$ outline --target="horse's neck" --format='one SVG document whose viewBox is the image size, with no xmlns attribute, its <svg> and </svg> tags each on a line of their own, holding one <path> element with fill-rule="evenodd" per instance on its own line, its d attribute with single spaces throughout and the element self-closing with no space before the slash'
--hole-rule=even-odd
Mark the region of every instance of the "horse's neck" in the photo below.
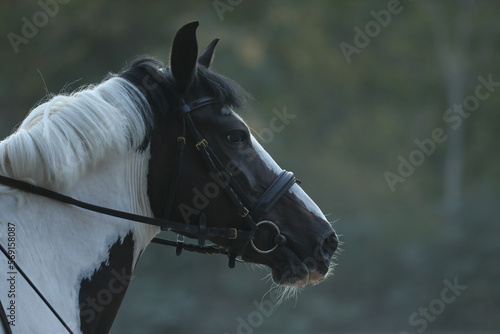
<svg viewBox="0 0 500 334">
<path fill-rule="evenodd" d="M 81 321 L 90 326 L 97 326 L 96 320 L 107 321 L 108 309 L 115 313 L 127 286 L 116 276 L 132 271 L 141 253 L 158 230 L 154 227 L 109 217 L 77 208 L 33 195 L 26 195 L 25 201 L 18 202 L 13 196 L 5 195 L 0 197 L 0 241 L 4 247 L 11 247 L 19 264 L 71 328 L 78 329 Z M 148 156 L 134 152 L 126 157 L 109 157 L 65 193 L 78 199 L 99 205 L 144 215 L 151 215 L 146 182 Z M 65 332 L 54 316 L 29 287 L 19 274 L 12 274 L 15 278 L 15 297 L 9 299 L 4 293 L 0 298 L 5 305 L 14 300 L 16 307 L 16 323 L 14 328 L 36 332 Z M 0 259 L 1 268 L 0 291 L 10 290 L 10 285 L 3 276 L 8 272 L 8 265 L 5 259 Z M 83 313 L 93 309 L 94 314 L 91 320 L 88 313 Z M 83 316 L 80 322 L 80 308 Z"/>
</svg>

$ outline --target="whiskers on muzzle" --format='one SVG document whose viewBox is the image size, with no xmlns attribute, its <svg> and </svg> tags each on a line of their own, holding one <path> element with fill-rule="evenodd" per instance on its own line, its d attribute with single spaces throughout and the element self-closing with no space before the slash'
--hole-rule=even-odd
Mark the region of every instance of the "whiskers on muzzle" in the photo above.
<svg viewBox="0 0 500 334">
<path fill-rule="evenodd" d="M 271 282 L 271 286 L 269 290 L 265 293 L 262 299 L 267 299 L 271 300 L 275 307 L 277 307 L 283 303 L 291 299 L 295 300 L 295 304 L 298 300 L 299 294 L 303 291 L 305 286 L 286 286 L 280 285 L 276 283 L 272 280 L 272 274 L 270 273 L 262 279 L 266 279 Z"/>
<path fill-rule="evenodd" d="M 335 266 L 337 265 L 336 256 L 334 256 L 329 266 L 328 272 L 319 279 L 314 280 L 311 276 L 313 275 L 314 270 L 310 271 L 309 276 L 306 283 L 302 285 L 281 285 L 273 281 L 272 271 L 262 278 L 271 283 L 271 287 L 264 295 L 262 300 L 270 300 L 273 304 L 275 308 L 282 304 L 290 300 L 294 300 L 296 304 L 299 296 L 304 289 L 307 285 L 314 286 L 324 281 L 329 277 L 333 276 Z M 262 265 L 252 265 L 252 267 L 257 268 L 267 268 Z"/>
</svg>

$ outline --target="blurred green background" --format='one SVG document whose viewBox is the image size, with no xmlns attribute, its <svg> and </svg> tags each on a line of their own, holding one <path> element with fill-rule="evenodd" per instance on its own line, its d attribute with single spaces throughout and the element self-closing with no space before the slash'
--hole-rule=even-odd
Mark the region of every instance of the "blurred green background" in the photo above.
<svg viewBox="0 0 500 334">
<path fill-rule="evenodd" d="M 500 3 L 496 1 L 251 1 L 247 0 L 195 1 L 58 1 L 14 1 L 0 1 L 0 72 L 0 137 L 6 137 L 34 105 L 49 93 L 68 92 L 84 84 L 100 82 L 108 72 L 117 72 L 137 56 L 148 54 L 167 62 L 172 38 L 181 25 L 199 19 L 198 37 L 201 49 L 217 36 L 220 40 L 213 69 L 241 83 L 254 97 L 251 110 L 243 115 L 257 134 L 269 130 L 274 108 L 297 116 L 282 130 L 265 139 L 265 147 L 283 168 L 294 171 L 334 225 L 343 242 L 334 276 L 318 286 L 306 288 L 299 297 L 270 312 L 267 308 L 270 284 L 265 278 L 266 271 L 241 264 L 229 271 L 225 258 L 186 254 L 176 258 L 172 249 L 152 245 L 145 251 L 111 333 L 276 333 L 498 333 L 500 329 L 500 229 L 500 110 Z"/>
</svg>

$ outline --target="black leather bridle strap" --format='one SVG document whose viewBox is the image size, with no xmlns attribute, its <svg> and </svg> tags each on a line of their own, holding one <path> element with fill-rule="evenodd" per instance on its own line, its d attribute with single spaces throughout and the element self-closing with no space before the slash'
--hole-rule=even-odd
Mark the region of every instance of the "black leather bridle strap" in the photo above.
<svg viewBox="0 0 500 334">
<path fill-rule="evenodd" d="M 171 213 L 178 184 L 178 182 L 181 170 L 182 160 L 183 155 L 185 146 L 186 145 L 185 124 L 184 120 L 182 120 L 180 136 L 177 137 L 176 146 L 176 162 L 174 166 L 173 176 L 169 187 L 167 198 L 167 203 L 164 210 L 163 219 L 169 219 Z"/>
<path fill-rule="evenodd" d="M 250 211 L 252 211 L 254 204 L 250 197 L 239 184 L 231 173 L 229 173 L 217 156 L 208 144 L 207 149 L 212 156 L 212 160 L 215 164 L 219 171 L 220 171 L 226 174 L 229 178 L 229 184 L 230 186 L 240 199 L 242 204 Z"/>
<path fill-rule="evenodd" d="M 218 103 L 222 102 L 218 99 L 217 99 L 207 96 L 208 97 L 203 97 L 189 103 L 185 103 L 183 100 L 184 104 L 183 108 L 189 107 L 189 110 L 184 109 L 183 112 L 187 112 L 196 110 L 209 105 Z"/>
<path fill-rule="evenodd" d="M 287 171 L 283 170 L 281 173 L 264 193 L 256 203 L 255 206 L 251 212 L 252 216 L 259 221 L 265 214 L 269 212 L 276 203 L 297 181 L 292 172 Z"/>
<path fill-rule="evenodd" d="M 227 255 L 228 253 L 226 249 L 220 247 L 214 246 L 202 246 L 191 244 L 185 244 L 179 241 L 174 241 L 158 238 L 154 238 L 156 239 L 156 243 L 169 246 L 176 247 L 177 249 L 177 255 L 180 255 L 180 251 L 183 250 L 205 254 L 211 255 L 214 254 L 218 254 Z"/>
</svg>

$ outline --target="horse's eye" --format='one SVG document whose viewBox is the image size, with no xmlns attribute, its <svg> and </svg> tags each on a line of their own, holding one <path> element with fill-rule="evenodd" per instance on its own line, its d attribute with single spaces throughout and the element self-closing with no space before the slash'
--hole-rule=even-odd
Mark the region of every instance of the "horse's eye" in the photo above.
<svg viewBox="0 0 500 334">
<path fill-rule="evenodd" d="M 245 132 L 243 131 L 232 131 L 226 137 L 229 143 L 234 144 L 240 144 L 246 141 L 247 136 Z"/>
</svg>

